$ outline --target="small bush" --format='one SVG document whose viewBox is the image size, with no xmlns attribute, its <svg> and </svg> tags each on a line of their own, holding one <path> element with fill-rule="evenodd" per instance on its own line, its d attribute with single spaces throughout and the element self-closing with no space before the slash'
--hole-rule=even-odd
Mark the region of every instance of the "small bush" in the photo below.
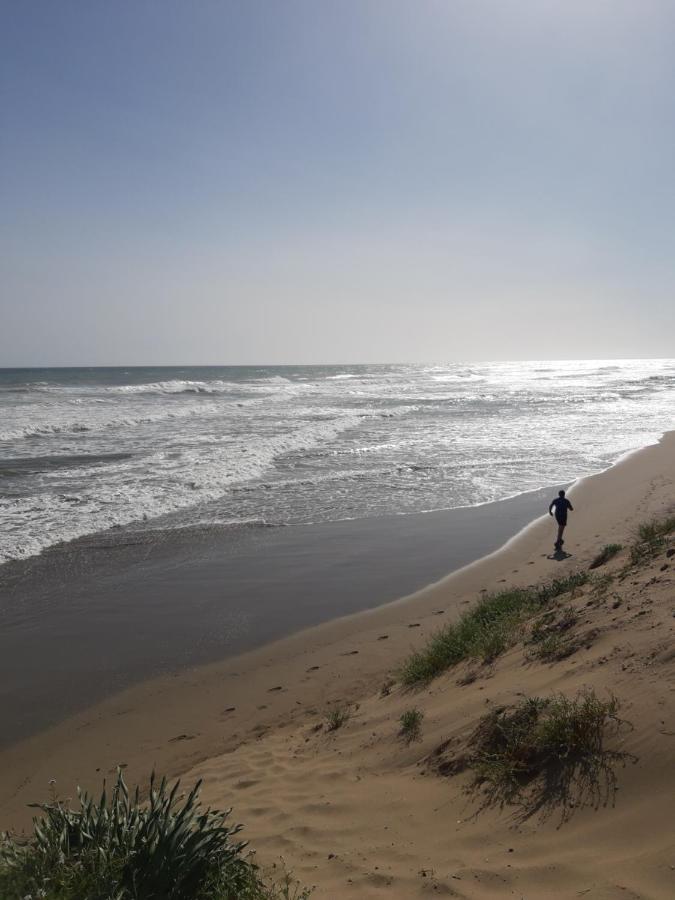
<svg viewBox="0 0 675 900">
<path fill-rule="evenodd" d="M 420 739 L 421 724 L 423 719 L 423 714 L 417 707 L 404 711 L 400 718 L 400 735 L 405 739 L 407 743 Z"/>
<path fill-rule="evenodd" d="M 514 707 L 497 709 L 484 717 L 470 738 L 467 764 L 475 774 L 474 786 L 482 787 L 489 804 L 521 804 L 528 815 L 537 810 L 561 804 L 569 811 L 578 801 L 599 804 L 616 790 L 612 764 L 627 755 L 605 751 L 604 742 L 609 729 L 617 730 L 622 722 L 618 717 L 619 704 L 614 696 L 602 701 L 589 689 L 572 698 L 556 695 L 547 699 L 537 697 L 525 699 Z"/>
<path fill-rule="evenodd" d="M 342 727 L 350 718 L 350 711 L 344 707 L 336 707 L 329 712 L 326 718 L 328 731 L 335 731 Z"/>
<path fill-rule="evenodd" d="M 599 567 L 605 564 L 623 549 L 621 544 L 612 543 L 605 545 L 603 549 L 595 556 L 589 567 L 591 570 Z"/>
<path fill-rule="evenodd" d="M 247 843 L 236 838 L 242 826 L 226 824 L 231 811 L 203 810 L 198 799 L 200 782 L 186 795 L 179 794 L 179 781 L 170 790 L 165 779 L 151 778 L 148 802 L 141 803 L 138 787 L 131 796 L 120 771 L 109 794 L 104 784 L 99 800 L 78 789 L 79 810 L 60 800 L 36 805 L 43 815 L 34 819 L 34 835 L 24 844 L 5 836 L 0 851 L 0 896 L 5 900 L 21 900 L 27 896 L 52 900 L 150 900 L 161 897 L 167 900 L 267 900 L 285 895 L 275 887 L 265 886 L 256 865 L 242 853 Z"/>
<path fill-rule="evenodd" d="M 412 654 L 403 664 L 400 673 L 401 682 L 407 686 L 426 683 L 447 669 L 466 659 L 477 658 L 487 662 L 492 661 L 515 643 L 520 634 L 523 623 L 553 600 L 566 593 L 572 593 L 589 580 L 586 572 L 580 572 L 535 587 L 510 589 L 482 597 L 475 607 L 463 614 L 458 621 L 447 626 L 433 635 L 424 648 Z"/>
</svg>

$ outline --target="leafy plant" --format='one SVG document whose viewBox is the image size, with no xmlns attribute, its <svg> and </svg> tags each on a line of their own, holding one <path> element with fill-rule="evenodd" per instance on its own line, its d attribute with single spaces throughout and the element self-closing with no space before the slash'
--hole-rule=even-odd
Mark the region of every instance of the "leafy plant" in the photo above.
<svg viewBox="0 0 675 900">
<path fill-rule="evenodd" d="M 0 895 L 5 900 L 23 900 L 26 896 L 63 900 L 223 900 L 258 900 L 284 896 L 264 884 L 257 866 L 242 852 L 248 843 L 237 839 L 242 826 L 227 824 L 231 812 L 200 808 L 199 781 L 187 795 L 179 793 L 179 781 L 169 788 L 166 779 L 151 775 L 148 801 L 142 803 L 138 787 L 130 794 L 120 770 L 109 794 L 105 784 L 98 800 L 78 789 L 79 808 L 73 810 L 68 803 L 58 800 L 34 805 L 42 814 L 34 819 L 32 838 L 22 844 L 5 834 L 0 851 Z"/>
</svg>

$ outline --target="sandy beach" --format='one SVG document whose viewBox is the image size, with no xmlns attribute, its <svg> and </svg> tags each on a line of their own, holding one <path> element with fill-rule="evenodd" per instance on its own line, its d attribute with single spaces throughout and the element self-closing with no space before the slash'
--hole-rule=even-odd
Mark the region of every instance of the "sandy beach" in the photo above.
<svg viewBox="0 0 675 900">
<path fill-rule="evenodd" d="M 302 883 L 316 887 L 316 898 L 408 898 L 433 894 L 462 897 L 671 897 L 675 889 L 674 825 L 675 669 L 672 561 L 663 554 L 598 597 L 589 584 L 571 598 L 582 640 L 575 655 L 554 664 L 532 663 L 519 643 L 489 666 L 453 669 L 413 694 L 396 685 L 383 697 L 380 687 L 411 651 L 485 592 L 549 580 L 584 568 L 607 543 L 629 544 L 638 523 L 672 513 L 675 506 L 675 432 L 624 459 L 609 470 L 576 483 L 569 495 L 575 507 L 566 539 L 564 559 L 552 559 L 553 525 L 548 517 L 539 518 L 494 553 L 403 599 L 312 627 L 230 659 L 145 681 L 5 749 L 0 755 L 0 827 L 24 828 L 31 820 L 25 804 L 44 797 L 53 778 L 61 796 L 71 796 L 76 783 L 91 787 L 122 764 L 129 782 L 144 781 L 152 768 L 191 781 L 204 778 L 203 798 L 218 806 L 232 806 L 263 866 L 283 861 Z M 443 747 L 462 742 L 486 710 L 526 696 L 575 693 L 585 687 L 618 696 L 622 717 L 632 724 L 617 739 L 628 761 L 617 773 L 617 791 L 560 822 L 556 814 L 521 821 L 510 808 L 480 810 L 466 792 L 467 776 L 441 777 L 428 762 Z M 413 705 L 424 714 L 421 739 L 406 745 L 397 737 L 399 715 Z M 333 734 L 316 727 L 336 705 L 350 707 L 350 720 Z M 604 571 L 616 574 L 625 562 L 625 550 Z"/>
<path fill-rule="evenodd" d="M 309 627 L 385 604 L 495 550 L 545 508 L 556 487 L 478 506 L 402 516 L 395 515 L 286 527 L 224 527 L 136 531 L 112 530 L 54 547 L 43 554 L 0 567 L 0 659 L 2 707 L 6 714 L 0 725 L 0 748 L 37 732 L 138 683 L 239 655 Z"/>
</svg>

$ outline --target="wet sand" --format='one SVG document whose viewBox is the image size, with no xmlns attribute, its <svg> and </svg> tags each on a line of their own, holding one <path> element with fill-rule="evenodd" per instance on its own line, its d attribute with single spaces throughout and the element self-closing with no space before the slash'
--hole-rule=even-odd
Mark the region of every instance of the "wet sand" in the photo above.
<svg viewBox="0 0 675 900">
<path fill-rule="evenodd" d="M 282 528 L 209 528 L 168 531 L 111 531 L 56 547 L 38 557 L 0 568 L 0 678 L 0 746 L 7 746 L 134 684 L 249 651 L 308 627 L 378 606 L 415 591 L 490 552 L 543 512 L 557 488 L 546 489 L 474 508 Z"/>
</svg>

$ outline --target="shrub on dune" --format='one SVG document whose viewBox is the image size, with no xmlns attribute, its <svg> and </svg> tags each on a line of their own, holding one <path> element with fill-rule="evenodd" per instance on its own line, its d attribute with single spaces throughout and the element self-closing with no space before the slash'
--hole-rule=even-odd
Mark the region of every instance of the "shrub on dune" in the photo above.
<svg viewBox="0 0 675 900">
<path fill-rule="evenodd" d="M 43 815 L 35 819 L 33 836 L 23 844 L 5 835 L 0 852 L 0 896 L 5 900 L 23 900 L 26 896 L 48 900 L 211 900 L 265 900 L 285 896 L 276 889 L 265 885 L 258 869 L 243 852 L 248 842 L 237 839 L 242 826 L 228 824 L 230 811 L 202 809 L 199 799 L 200 781 L 186 796 L 179 793 L 179 781 L 171 789 L 164 778 L 158 783 L 153 773 L 147 802 L 141 802 L 138 787 L 131 796 L 120 771 L 109 794 L 105 785 L 98 800 L 78 790 L 79 809 L 59 800 L 36 805 Z"/>
</svg>

